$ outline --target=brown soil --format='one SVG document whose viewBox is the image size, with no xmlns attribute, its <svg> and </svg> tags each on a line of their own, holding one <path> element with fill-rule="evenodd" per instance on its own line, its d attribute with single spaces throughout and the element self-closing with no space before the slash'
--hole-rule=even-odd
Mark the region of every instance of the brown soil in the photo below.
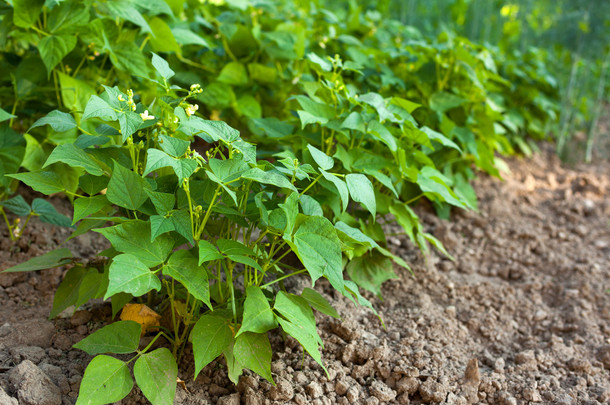
<svg viewBox="0 0 610 405">
<path fill-rule="evenodd" d="M 451 222 L 440 220 L 422 207 L 419 212 L 428 230 L 440 239 L 456 259 L 455 263 L 435 254 L 425 259 L 403 236 L 391 237 L 392 249 L 412 265 L 415 277 L 403 272 L 400 279 L 387 282 L 383 289 L 384 301 L 370 297 L 385 322 L 386 330 L 372 312 L 355 306 L 337 295 L 322 281 L 316 288 L 328 297 L 343 317 L 341 322 L 319 315 L 319 331 L 325 343 L 323 357 L 331 376 L 329 380 L 311 358 L 302 355 L 301 347 L 291 338 L 285 341 L 276 333 L 269 334 L 275 351 L 272 367 L 276 388 L 248 372 L 237 387 L 231 385 L 221 362 L 213 362 L 193 381 L 192 353 L 187 352 L 179 373 L 188 390 L 178 387 L 175 404 L 314 404 L 444 403 L 523 404 L 527 403 L 582 404 L 610 403 L 610 165 L 608 161 L 565 170 L 546 145 L 542 152 L 527 160 L 509 159 L 510 172 L 503 181 L 483 176 L 474 184 L 480 199 L 480 213 L 456 212 Z M 82 374 L 91 357 L 70 346 L 109 321 L 109 305 L 95 301 L 74 314 L 47 321 L 53 293 L 63 273 L 61 269 L 35 273 L 0 275 L 0 404 L 74 404 Z M 13 253 L 6 234 L 0 238 L 0 270 L 56 247 L 68 233 L 35 222 L 19 245 L 20 252 Z M 77 255 L 87 258 L 99 251 L 104 243 L 85 235 L 67 244 Z M 148 404 L 136 388 L 121 404 Z M 304 278 L 291 287 L 297 290 L 306 286 Z M 397 225 L 390 225 L 387 232 L 399 232 Z"/>
</svg>

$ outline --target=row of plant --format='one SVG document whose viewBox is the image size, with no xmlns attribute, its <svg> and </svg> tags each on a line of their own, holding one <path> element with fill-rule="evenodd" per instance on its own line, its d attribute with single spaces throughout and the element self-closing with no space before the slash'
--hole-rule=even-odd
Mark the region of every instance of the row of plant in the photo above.
<svg viewBox="0 0 610 405">
<path fill-rule="evenodd" d="M 100 232 L 113 247 L 98 254 L 108 260 L 80 263 L 64 248 L 7 270 L 34 271 L 73 263 L 56 294 L 51 316 L 95 298 L 111 299 L 114 315 L 134 300 L 170 317 L 170 325 L 146 328 L 127 320 L 103 328 L 76 346 L 96 356 L 85 371 L 78 403 L 106 403 L 121 400 L 134 386 L 128 367 L 133 360 L 135 380 L 152 404 L 171 403 L 176 387 L 177 363 L 186 344 L 193 344 L 196 373 L 221 355 L 234 382 L 246 367 L 272 382 L 271 353 L 267 332 L 277 328 L 294 337 L 322 367 L 321 340 L 317 333 L 312 308 L 331 316 L 339 316 L 322 296 L 309 287 L 299 294 L 288 293 L 283 283 L 289 277 L 308 274 L 313 283 L 325 277 L 340 294 L 372 309 L 359 288 L 381 295 L 381 283 L 396 276 L 392 262 L 408 269 L 408 264 L 388 251 L 382 225 L 393 216 L 425 254 L 430 243 L 448 255 L 438 240 L 426 233 L 410 205 L 423 198 L 432 202 L 440 215 L 448 217 L 451 206 L 476 210 L 476 197 L 469 183 L 478 169 L 496 175 L 502 166 L 497 154 L 528 148 L 526 135 L 542 136 L 555 108 L 555 89 L 549 77 L 530 74 L 545 69 L 536 59 L 498 65 L 492 51 L 449 33 L 433 39 L 354 4 L 348 11 L 289 2 L 205 4 L 195 1 L 15 1 L 3 7 L 0 35 L 3 65 L 11 74 L 2 79 L 2 144 L 5 197 L 21 182 L 46 195 L 63 193 L 75 204 L 71 224 L 39 199 L 30 205 L 20 196 L 7 199 L 1 205 L 16 215 L 37 216 L 55 224 L 75 226 L 70 239 L 89 231 Z M 147 331 L 165 339 L 172 349 L 138 350 L 139 335 Z M 23 228 L 5 217 L 16 238 Z M 135 353 L 128 362 L 106 355 Z"/>
</svg>

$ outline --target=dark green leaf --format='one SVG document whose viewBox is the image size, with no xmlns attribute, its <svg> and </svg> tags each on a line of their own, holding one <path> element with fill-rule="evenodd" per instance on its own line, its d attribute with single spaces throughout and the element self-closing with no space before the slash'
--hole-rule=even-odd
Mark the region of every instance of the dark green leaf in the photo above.
<svg viewBox="0 0 610 405">
<path fill-rule="evenodd" d="M 25 272 L 48 269 L 62 266 L 72 262 L 72 255 L 69 249 L 65 248 L 61 248 L 49 252 L 41 256 L 33 258 L 25 262 L 1 271 L 4 272 Z"/>
<path fill-rule="evenodd" d="M 246 290 L 246 298 L 244 304 L 244 310 L 242 324 L 236 336 L 246 332 L 263 333 L 277 327 L 277 323 L 272 312 L 267 299 L 261 289 L 257 286 L 249 286 Z"/>
<path fill-rule="evenodd" d="M 125 354 L 136 352 L 139 345 L 142 328 L 140 324 L 134 321 L 119 321 L 108 325 L 96 331 L 74 345 L 73 347 L 84 351 L 91 355 L 104 353 Z"/>
<path fill-rule="evenodd" d="M 312 307 L 321 312 L 337 319 L 340 319 L 340 317 L 336 310 L 332 307 L 324 297 L 316 291 L 310 288 L 305 288 L 301 294 L 301 297 L 307 301 Z"/>
<path fill-rule="evenodd" d="M 77 41 L 76 37 L 71 35 L 64 35 L 60 36 L 56 35 L 50 35 L 42 38 L 37 45 L 42 59 L 47 71 L 48 76 L 50 76 L 51 72 L 56 65 L 61 62 L 64 57 L 74 49 Z"/>
<path fill-rule="evenodd" d="M 80 385 L 79 396 L 76 405 L 100 405 L 117 402 L 123 399 L 131 390 L 133 386 L 133 381 L 131 377 L 127 363 L 106 355 L 99 355 L 92 360 L 87 367 Z"/>
<path fill-rule="evenodd" d="M 30 206 L 24 199 L 20 194 L 14 197 L 3 201 L 0 201 L 0 205 L 7 209 L 14 214 L 18 216 L 26 216 L 30 214 L 31 210 Z"/>
<path fill-rule="evenodd" d="M 89 155 L 81 149 L 72 144 L 62 144 L 55 148 L 43 166 L 44 168 L 54 163 L 59 162 L 64 163 L 72 167 L 82 167 L 86 172 L 96 176 L 101 176 L 104 172 L 97 162 Z"/>
<path fill-rule="evenodd" d="M 236 338 L 235 345 L 233 349 L 233 354 L 235 358 L 239 359 L 240 365 L 253 371 L 273 384 L 273 378 L 271 374 L 271 359 L 272 353 L 270 344 L 267 333 L 259 334 L 247 332 L 240 335 Z"/>
<path fill-rule="evenodd" d="M 226 319 L 212 315 L 203 315 L 196 323 L 191 333 L 195 363 L 195 378 L 204 367 L 215 359 L 226 350 L 232 341 L 233 333 Z"/>
<path fill-rule="evenodd" d="M 147 199 L 146 189 L 150 188 L 148 182 L 136 173 L 124 167 L 115 161 L 112 176 L 108 184 L 106 196 L 110 202 L 124 208 L 135 210 L 139 208 Z"/>
<path fill-rule="evenodd" d="M 347 174 L 346 179 L 347 187 L 351 196 L 354 201 L 359 202 L 375 217 L 376 213 L 376 201 L 373 186 L 369 179 L 364 174 Z"/>
<path fill-rule="evenodd" d="M 57 132 L 64 132 L 76 128 L 77 124 L 72 115 L 67 113 L 62 112 L 58 110 L 52 111 L 44 117 L 38 120 L 32 125 L 28 131 L 34 128 L 46 125 L 50 125 L 52 129 Z"/>
<path fill-rule="evenodd" d="M 161 288 L 161 283 L 158 276 L 149 269 L 148 266 L 141 261 L 135 256 L 131 254 L 122 254 L 113 258 L 112 263 L 109 269 L 109 284 L 104 299 L 106 299 L 117 293 L 123 292 L 128 293 L 136 297 L 143 295 L 153 289 L 159 291 Z"/>
<path fill-rule="evenodd" d="M 178 370 L 176 361 L 170 351 L 166 348 L 160 348 L 149 353 L 146 353 L 140 356 L 134 365 L 134 375 L 139 388 L 152 405 L 161 405 L 172 404 L 174 400 L 177 383 Z"/>
<path fill-rule="evenodd" d="M 210 300 L 209 285 L 206 269 L 198 264 L 197 258 L 193 257 L 190 251 L 184 250 L 178 250 L 171 255 L 166 266 L 163 267 L 163 274 L 171 277 L 183 284 L 191 295 L 197 299 L 203 302 L 212 310 L 213 310 Z"/>
</svg>

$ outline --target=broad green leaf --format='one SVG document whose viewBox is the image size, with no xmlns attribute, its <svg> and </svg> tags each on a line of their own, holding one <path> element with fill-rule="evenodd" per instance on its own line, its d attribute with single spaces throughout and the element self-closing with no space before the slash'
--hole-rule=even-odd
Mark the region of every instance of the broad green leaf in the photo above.
<svg viewBox="0 0 610 405">
<path fill-rule="evenodd" d="M 241 159 L 232 159 L 222 160 L 213 158 L 209 160 L 209 166 L 213 173 L 216 177 L 220 184 L 226 184 L 238 179 L 239 179 L 244 172 L 250 169 L 249 165 Z M 209 177 L 214 181 L 216 180 Z"/>
<path fill-rule="evenodd" d="M 67 113 L 62 112 L 58 110 L 54 110 L 49 113 L 44 117 L 38 120 L 32 125 L 28 131 L 34 128 L 42 126 L 47 125 L 51 126 L 54 131 L 59 132 L 64 132 L 76 128 L 77 124 L 72 115 Z"/>
<path fill-rule="evenodd" d="M 320 203 L 314 198 L 304 194 L 299 197 L 299 200 L 303 214 L 310 216 L 322 216 L 324 215 L 322 207 Z"/>
<path fill-rule="evenodd" d="M 332 157 L 330 157 L 323 152 L 311 145 L 306 145 L 312 157 L 321 169 L 326 170 L 331 170 L 334 165 L 334 161 Z"/>
<path fill-rule="evenodd" d="M 57 288 L 54 297 L 52 308 L 49 315 L 49 320 L 55 317 L 60 313 L 77 302 L 79 294 L 79 288 L 82 281 L 86 275 L 90 270 L 82 266 L 74 266 L 67 272 Z"/>
<path fill-rule="evenodd" d="M 206 138 L 199 135 L 202 133 L 208 136 L 212 142 L 216 142 L 220 140 L 224 141 L 227 145 L 239 139 L 239 131 L 231 127 L 223 121 L 204 120 L 197 117 L 191 117 L 186 123 L 191 129 L 193 135 L 197 135 L 207 141 Z"/>
<path fill-rule="evenodd" d="M 73 144 L 63 144 L 56 147 L 51 153 L 42 168 L 44 168 L 54 163 L 59 162 L 64 163 L 72 167 L 82 167 L 86 172 L 96 176 L 101 176 L 104 172 L 95 159 Z"/>
<path fill-rule="evenodd" d="M 174 52 L 181 55 L 181 49 L 173 35 L 172 31 L 166 22 L 162 19 L 158 17 L 155 17 L 149 20 L 149 24 L 152 30 L 153 35 L 150 39 L 150 43 L 153 49 L 157 52 Z"/>
<path fill-rule="evenodd" d="M 166 348 L 159 348 L 149 353 L 145 353 L 138 358 L 134 365 L 134 374 L 136 382 L 144 395 L 154 405 L 160 405 L 173 404 L 176 390 L 178 370 L 176 361 L 170 351 Z"/>
<path fill-rule="evenodd" d="M 301 297 L 307 301 L 312 307 L 321 312 L 337 319 L 340 319 L 340 317 L 336 310 L 332 307 L 324 297 L 316 291 L 310 288 L 305 288 L 301 294 Z"/>
<path fill-rule="evenodd" d="M 314 53 L 311 52 L 306 55 L 306 58 L 318 66 L 319 66 L 322 71 L 329 72 L 331 71 L 333 66 L 329 59 L 324 59 L 320 57 Z"/>
<path fill-rule="evenodd" d="M 16 116 L 5 111 L 4 109 L 0 108 L 0 122 L 3 122 L 8 120 L 12 118 L 16 118 Z"/>
<path fill-rule="evenodd" d="M 424 193 L 431 193 L 438 197 L 443 201 L 456 206 L 465 208 L 466 206 L 449 187 L 445 180 L 445 176 L 436 170 L 428 166 L 424 166 L 420 171 L 417 178 L 417 184 Z"/>
<path fill-rule="evenodd" d="M 147 152 L 147 161 L 145 170 L 143 174 L 145 176 L 154 171 L 164 167 L 172 167 L 176 175 L 180 181 L 190 177 L 194 172 L 198 165 L 196 160 L 185 158 L 176 159 L 172 157 L 160 150 L 150 148 Z"/>
<path fill-rule="evenodd" d="M 275 171 L 264 171 L 257 167 L 256 167 L 249 170 L 242 174 L 242 177 L 248 179 L 253 180 L 260 183 L 272 185 L 281 188 L 286 188 L 296 192 L 297 190 L 287 178 L 279 172 Z"/>
<path fill-rule="evenodd" d="M 231 255 L 235 255 L 254 256 L 255 252 L 251 249 L 240 242 L 236 240 L 226 239 L 218 239 L 217 242 L 218 247 L 221 253 L 228 256 Z"/>
<path fill-rule="evenodd" d="M 95 355 L 104 353 L 125 354 L 132 353 L 138 350 L 142 328 L 140 324 L 134 321 L 119 321 L 107 325 L 96 331 L 77 343 L 73 345 L 73 347 L 84 351 L 91 355 Z"/>
<path fill-rule="evenodd" d="M 163 274 L 171 277 L 183 284 L 191 295 L 197 299 L 203 302 L 212 310 L 213 310 L 210 300 L 209 286 L 207 273 L 205 268 L 199 265 L 197 259 L 192 255 L 190 251 L 184 250 L 178 250 L 171 255 L 167 263 L 163 268 Z"/>
<path fill-rule="evenodd" d="M 16 179 L 31 187 L 38 192 L 48 195 L 56 193 L 64 192 L 66 189 L 62 180 L 56 172 L 48 171 L 33 171 L 29 172 L 12 174 L 7 174 L 6 176 Z"/>
<path fill-rule="evenodd" d="M 365 131 L 365 125 L 361 114 L 357 112 L 351 112 L 345 119 L 340 126 L 343 128 L 354 130 L 364 133 Z"/>
<path fill-rule="evenodd" d="M 1 271 L 4 272 L 26 272 L 49 269 L 62 266 L 72 262 L 72 255 L 69 249 L 65 248 L 61 248 L 49 252 L 41 256 L 35 257 L 25 262 Z"/>
<path fill-rule="evenodd" d="M 242 325 L 237 334 L 236 337 L 245 332 L 263 333 L 277 327 L 277 323 L 272 312 L 267 299 L 259 286 L 249 286 L 246 290 L 246 298 L 244 304 L 244 309 Z"/>
<path fill-rule="evenodd" d="M 80 112 L 84 111 L 88 101 L 96 92 L 91 83 L 73 77 L 58 71 L 58 74 L 61 90 L 62 101 L 65 108 L 71 111 L 76 111 Z"/>
<path fill-rule="evenodd" d="M 344 212 L 346 210 L 349 202 L 349 191 L 347 186 L 345 182 L 336 176 L 321 169 L 321 173 L 325 179 L 331 182 L 336 188 L 339 194 L 342 204 L 342 208 Z"/>
<path fill-rule="evenodd" d="M 24 28 L 28 28 L 32 26 L 38 19 L 40 13 L 45 2 L 44 0 L 12 0 L 13 10 L 13 23 L 18 27 Z"/>
<path fill-rule="evenodd" d="M 351 279 L 359 286 L 374 293 L 381 298 L 381 286 L 385 281 L 398 278 L 394 272 L 391 260 L 374 252 L 364 256 L 356 257 L 348 262 L 347 271 Z"/>
<path fill-rule="evenodd" d="M 217 78 L 218 81 L 224 83 L 237 86 L 241 86 L 248 83 L 248 78 L 246 70 L 243 64 L 236 62 L 230 62 L 224 66 Z"/>
<path fill-rule="evenodd" d="M 129 394 L 133 387 L 133 381 L 131 377 L 127 363 L 109 356 L 103 355 L 97 355 L 89 364 L 86 369 L 80 385 L 79 394 L 76 405 L 100 405 L 117 402 L 121 400 Z"/>
<path fill-rule="evenodd" d="M 82 119 L 86 120 L 90 118 L 108 118 L 112 120 L 112 121 L 116 121 L 118 118 L 116 110 L 112 107 L 105 101 L 96 95 L 92 95 L 86 105 Z"/>
<path fill-rule="evenodd" d="M 426 134 L 430 140 L 438 142 L 443 145 L 457 150 L 461 152 L 461 148 L 454 142 L 442 134 L 424 125 L 420 130 Z"/>
<path fill-rule="evenodd" d="M 138 10 L 138 9 L 128 2 L 124 1 L 113 1 L 104 3 L 104 5 L 108 8 L 110 16 L 119 18 L 130 22 L 140 27 L 142 33 L 151 33 L 151 29 L 143 16 Z"/>
<path fill-rule="evenodd" d="M 371 106 L 376 110 L 379 116 L 380 121 L 383 122 L 386 120 L 393 122 L 397 122 L 398 121 L 391 111 L 387 108 L 385 99 L 377 93 L 370 92 L 359 96 L 358 100 Z"/>
<path fill-rule="evenodd" d="M 198 264 L 200 265 L 206 262 L 221 259 L 223 258 L 223 255 L 219 253 L 217 249 L 214 245 L 207 241 L 202 239 L 198 242 L 199 254 L 199 259 Z"/>
<path fill-rule="evenodd" d="M 154 242 L 150 242 L 150 226 L 147 222 L 141 221 L 130 221 L 122 224 L 95 230 L 100 233 L 109 240 L 112 246 L 118 251 L 124 253 L 128 253 L 136 257 L 145 265 L 150 268 L 154 267 L 164 262 L 174 247 L 174 242 L 172 238 L 167 235 L 161 235 L 156 238 Z"/>
<path fill-rule="evenodd" d="M 397 144 L 395 138 L 385 126 L 379 122 L 375 120 L 368 122 L 368 131 L 383 142 L 383 143 L 387 145 L 392 152 L 396 152 L 397 148 Z"/>
<path fill-rule="evenodd" d="M 172 28 L 171 30 L 175 39 L 178 44 L 183 45 L 198 45 L 207 48 L 212 48 L 207 41 L 192 31 L 187 29 L 181 28 Z"/>
<path fill-rule="evenodd" d="M 410 114 L 422 105 L 399 97 L 394 97 L 391 99 L 391 103 L 396 105 L 405 110 Z"/>
<path fill-rule="evenodd" d="M 181 157 L 186 152 L 191 142 L 180 139 L 163 135 L 159 135 L 159 142 L 162 150 L 171 156 L 176 157 L 174 158 Z"/>
<path fill-rule="evenodd" d="M 296 324 L 279 317 L 277 319 L 284 332 L 296 339 L 317 363 L 326 371 L 326 369 L 323 365 L 319 348 L 320 344 L 316 338 L 311 332 L 307 330 L 301 325 Z"/>
<path fill-rule="evenodd" d="M 169 66 L 166 60 L 162 58 L 153 52 L 152 55 L 152 65 L 161 76 L 166 80 L 168 80 L 176 74 Z"/>
<path fill-rule="evenodd" d="M 0 205 L 7 209 L 14 214 L 18 216 L 26 216 L 30 214 L 31 210 L 30 206 L 20 194 L 16 196 L 11 198 L 3 201 L 0 201 Z"/>
<path fill-rule="evenodd" d="M 314 282 L 323 275 L 328 277 L 329 281 L 334 284 L 342 282 L 342 258 L 340 241 L 333 226 L 327 218 L 317 217 L 305 217 L 298 226 L 292 240 L 295 252 L 307 270 Z"/>
<path fill-rule="evenodd" d="M 179 234 L 184 237 L 187 241 L 193 245 L 195 245 L 193 237 L 193 232 L 191 224 L 191 219 L 188 211 L 184 210 L 180 210 L 172 212 L 171 218 L 174 225 L 174 230 Z"/>
<path fill-rule="evenodd" d="M 291 193 L 286 199 L 284 203 L 278 205 L 284 212 L 286 216 L 286 226 L 284 230 L 285 236 L 290 237 L 293 232 L 297 216 L 299 212 L 298 205 L 299 197 L 297 193 Z"/>
<path fill-rule="evenodd" d="M 90 197 L 85 197 L 77 198 L 74 202 L 74 215 L 72 223 L 73 224 L 82 219 L 99 211 L 104 207 L 108 205 L 109 203 L 105 195 L 97 195 Z"/>
<path fill-rule="evenodd" d="M 352 227 L 341 221 L 335 222 L 335 228 L 339 231 L 344 234 L 348 237 L 354 240 L 363 244 L 368 244 L 371 248 L 380 246 L 370 237 L 364 233 L 359 229 Z"/>
<path fill-rule="evenodd" d="M 114 161 L 113 173 L 108 184 L 106 195 L 110 202 L 124 208 L 135 210 L 139 208 L 147 199 L 146 189 L 150 188 L 148 182 L 141 176 L 118 163 Z"/>
<path fill-rule="evenodd" d="M 228 346 L 226 350 L 222 353 L 224 354 L 227 367 L 227 373 L 229 378 L 234 384 L 238 384 L 239 378 L 243 372 L 243 366 L 239 363 L 239 359 L 235 357 L 233 352 L 234 344 L 234 339 Z"/>
<path fill-rule="evenodd" d="M 122 142 L 126 142 L 128 138 L 134 134 L 141 127 L 144 122 L 140 115 L 132 111 L 123 111 L 118 114 L 118 118 L 121 136 Z"/>
<path fill-rule="evenodd" d="M 135 76 L 146 77 L 147 79 L 150 75 L 146 57 L 135 42 L 128 40 L 123 40 L 123 41 L 112 43 L 110 55 L 110 59 L 113 65 L 118 69 L 124 72 L 128 72 Z"/>
<path fill-rule="evenodd" d="M 61 62 L 64 57 L 73 50 L 77 41 L 77 37 L 70 35 L 52 35 L 43 37 L 39 42 L 37 46 L 44 64 L 47 70 L 47 75 L 49 76 L 56 65 Z"/>
<path fill-rule="evenodd" d="M 191 333 L 195 364 L 195 379 L 203 368 L 225 351 L 232 341 L 233 333 L 226 319 L 212 315 L 203 315 L 196 323 Z"/>
<path fill-rule="evenodd" d="M 271 374 L 271 362 L 272 352 L 269 340 L 266 333 L 260 334 L 250 332 L 246 332 L 236 337 L 233 354 L 239 361 L 240 365 L 253 371 L 273 384 L 273 378 Z"/>
<path fill-rule="evenodd" d="M 430 108 L 433 110 L 441 113 L 459 106 L 467 102 L 467 100 L 463 98 L 453 94 L 442 91 L 441 92 L 437 92 L 431 95 L 429 100 Z"/>
<path fill-rule="evenodd" d="M 52 204 L 45 200 L 40 198 L 35 198 L 32 203 L 32 211 L 39 215 L 39 219 L 44 222 L 59 226 L 68 227 L 72 226 L 72 220 L 64 215 L 57 212 L 55 208 Z"/>
<path fill-rule="evenodd" d="M 109 284 L 104 299 L 106 299 L 119 292 L 129 293 L 135 297 L 138 297 L 154 289 L 158 291 L 161 289 L 161 283 L 158 276 L 149 269 L 148 266 L 141 261 L 136 256 L 129 254 L 122 254 L 113 258 L 112 263 L 109 269 Z"/>
<path fill-rule="evenodd" d="M 147 194 L 151 200 L 156 210 L 159 215 L 164 215 L 168 214 L 172 210 L 173 210 L 175 205 L 176 199 L 174 194 L 158 192 L 149 190 L 146 190 Z"/>
<path fill-rule="evenodd" d="M 346 182 L 351 198 L 355 201 L 361 203 L 375 218 L 376 212 L 376 203 L 375 194 L 372 183 L 370 181 L 365 175 L 351 173 L 346 176 Z"/>
<path fill-rule="evenodd" d="M 160 215 L 151 215 L 149 219 L 151 227 L 151 242 L 153 242 L 158 236 L 175 230 L 175 227 L 171 217 L 172 216 L 168 217 Z"/>
</svg>

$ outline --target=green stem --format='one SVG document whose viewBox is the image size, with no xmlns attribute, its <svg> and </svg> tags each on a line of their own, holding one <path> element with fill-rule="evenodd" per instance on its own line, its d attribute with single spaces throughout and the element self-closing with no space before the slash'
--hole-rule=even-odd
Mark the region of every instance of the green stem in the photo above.
<svg viewBox="0 0 610 405">
<path fill-rule="evenodd" d="M 317 178 L 299 194 L 299 197 L 306 193 L 310 188 L 314 186 L 323 175 L 321 173 L 320 175 L 316 177 Z"/>
<path fill-rule="evenodd" d="M 217 197 L 220 193 L 221 186 L 219 185 L 215 191 L 214 195 L 210 204 L 203 219 L 203 220 L 198 229 L 196 237 L 196 240 L 200 240 L 199 239 L 206 225 Z"/>
<path fill-rule="evenodd" d="M 307 271 L 306 269 L 302 269 L 302 270 L 297 271 L 283 276 L 276 279 L 268 283 L 261 286 L 259 287 L 262 289 L 281 281 L 285 279 L 296 275 L 301 274 Z"/>
</svg>

